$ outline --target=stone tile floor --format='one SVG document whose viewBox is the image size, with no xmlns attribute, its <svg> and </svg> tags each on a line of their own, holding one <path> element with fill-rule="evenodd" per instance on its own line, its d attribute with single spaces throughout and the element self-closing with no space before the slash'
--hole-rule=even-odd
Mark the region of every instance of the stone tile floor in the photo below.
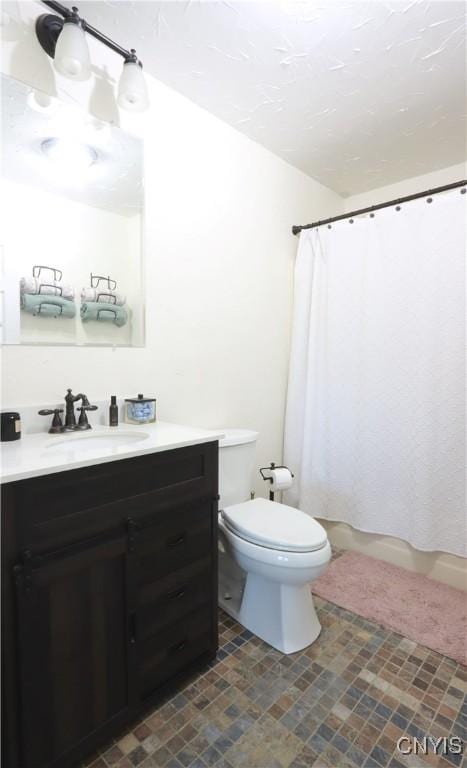
<svg viewBox="0 0 467 768">
<path fill-rule="evenodd" d="M 320 638 L 305 651 L 286 657 L 252 635 L 222 612 L 219 617 L 220 647 L 216 661 L 202 675 L 188 681 L 128 733 L 123 735 L 87 764 L 93 768 L 313 768 L 403 768 L 467 766 L 467 755 L 402 755 L 395 749 L 399 737 L 460 737 L 467 741 L 467 668 L 416 643 L 316 597 L 315 602 L 323 628 Z"/>
</svg>

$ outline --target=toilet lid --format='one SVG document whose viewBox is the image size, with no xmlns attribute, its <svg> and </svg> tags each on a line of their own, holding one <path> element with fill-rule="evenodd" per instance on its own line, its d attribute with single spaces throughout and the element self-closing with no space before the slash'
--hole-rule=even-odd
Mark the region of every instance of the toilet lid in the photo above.
<svg viewBox="0 0 467 768">
<path fill-rule="evenodd" d="M 259 498 L 227 507 L 222 512 L 222 516 L 228 528 L 234 533 L 249 542 L 273 549 L 291 552 L 308 552 L 320 549 L 326 545 L 327 537 L 325 529 L 315 520 L 305 513 L 295 508 L 265 499 Z"/>
</svg>

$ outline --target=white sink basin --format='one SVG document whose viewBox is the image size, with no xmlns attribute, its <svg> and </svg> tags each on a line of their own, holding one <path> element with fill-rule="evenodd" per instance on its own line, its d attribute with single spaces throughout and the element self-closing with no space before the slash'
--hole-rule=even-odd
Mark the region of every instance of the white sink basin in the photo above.
<svg viewBox="0 0 467 768">
<path fill-rule="evenodd" d="M 110 451 L 114 452 L 118 449 L 144 440 L 149 436 L 146 432 L 120 431 L 119 429 L 118 433 L 97 432 L 74 433 L 56 438 L 51 437 L 50 443 L 44 448 L 48 455 L 62 455 L 75 454 L 78 452 L 88 453 L 98 451 Z"/>
</svg>

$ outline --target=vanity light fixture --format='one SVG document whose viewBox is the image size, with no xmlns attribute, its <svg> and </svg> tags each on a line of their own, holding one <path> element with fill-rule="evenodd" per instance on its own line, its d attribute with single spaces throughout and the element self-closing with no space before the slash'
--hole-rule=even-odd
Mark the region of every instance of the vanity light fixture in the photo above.
<svg viewBox="0 0 467 768">
<path fill-rule="evenodd" d="M 36 34 L 40 44 L 47 54 L 54 59 L 54 65 L 58 72 L 68 78 L 80 81 L 88 79 L 91 73 L 91 65 L 86 38 L 86 32 L 124 58 L 123 69 L 118 88 L 118 104 L 124 109 L 136 112 L 146 110 L 149 104 L 146 85 L 142 71 L 142 62 L 137 58 L 135 49 L 126 50 L 91 25 L 80 16 L 76 7 L 70 9 L 53 0 L 42 0 L 43 4 L 59 14 L 43 14 L 36 20 Z"/>
<path fill-rule="evenodd" d="M 120 78 L 118 89 L 118 104 L 123 108 L 130 111 L 144 111 L 149 105 L 145 80 L 143 75 L 141 62 L 137 59 L 134 49 L 131 49 L 131 56 L 126 59 L 123 66 L 123 71 Z"/>
<path fill-rule="evenodd" d="M 79 16 L 76 8 L 73 8 L 72 15 L 64 20 L 62 29 L 58 37 L 55 48 L 54 65 L 56 70 L 66 77 L 70 79 L 83 81 L 88 79 L 91 73 L 91 65 L 88 47 L 82 21 Z"/>
</svg>

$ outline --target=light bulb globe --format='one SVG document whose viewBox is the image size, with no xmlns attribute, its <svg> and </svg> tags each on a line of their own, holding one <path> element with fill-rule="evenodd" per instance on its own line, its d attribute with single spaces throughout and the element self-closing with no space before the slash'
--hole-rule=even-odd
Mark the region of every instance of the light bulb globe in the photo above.
<svg viewBox="0 0 467 768">
<path fill-rule="evenodd" d="M 80 23 L 70 20 L 66 20 L 58 38 L 55 49 L 54 64 L 56 70 L 64 76 L 72 80 L 83 81 L 89 79 L 91 72 L 91 65 L 88 46 L 85 32 Z"/>
<path fill-rule="evenodd" d="M 127 111 L 140 112 L 146 110 L 149 104 L 147 89 L 141 65 L 136 61 L 129 60 L 124 63 L 123 68 L 118 87 L 118 105 Z"/>
</svg>

